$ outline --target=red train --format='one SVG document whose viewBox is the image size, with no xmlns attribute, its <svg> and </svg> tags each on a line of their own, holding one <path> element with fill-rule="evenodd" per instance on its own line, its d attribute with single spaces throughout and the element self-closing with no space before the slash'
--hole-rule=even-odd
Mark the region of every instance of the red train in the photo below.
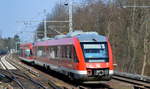
<svg viewBox="0 0 150 89">
<path fill-rule="evenodd" d="M 78 79 L 86 81 L 89 80 L 110 80 L 112 76 L 114 71 L 113 62 L 112 51 L 110 43 L 106 37 L 93 32 L 85 32 L 83 33 L 77 34 L 75 33 L 69 34 L 64 37 L 56 38 L 49 40 L 42 41 L 28 44 L 21 45 L 20 48 L 22 50 L 20 54 L 21 54 L 21 57 L 20 58 L 25 61 L 33 63 L 47 68 L 61 73 L 70 77 L 74 79 Z"/>
<path fill-rule="evenodd" d="M 21 43 L 19 53 L 21 61 L 22 60 L 28 62 L 33 62 L 34 61 L 33 50 L 33 44 L 31 43 L 25 43 L 27 44 L 22 44 Z"/>
</svg>

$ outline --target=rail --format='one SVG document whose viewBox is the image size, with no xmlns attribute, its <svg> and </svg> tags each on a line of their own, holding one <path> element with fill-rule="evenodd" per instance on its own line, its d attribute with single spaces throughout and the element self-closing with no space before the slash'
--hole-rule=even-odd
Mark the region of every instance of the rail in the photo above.
<svg viewBox="0 0 150 89">
<path fill-rule="evenodd" d="M 18 69 L 19 70 L 24 72 L 22 73 L 26 76 L 22 76 L 21 74 L 13 73 L 16 75 L 21 76 L 29 80 L 36 85 L 44 89 L 48 89 L 46 87 L 42 85 L 38 80 L 38 82 L 33 79 L 33 78 L 28 75 L 29 74 L 25 72 L 27 71 L 31 73 L 32 74 L 36 76 L 40 76 L 34 71 L 31 70 L 33 69 L 29 69 L 20 65 L 19 65 L 13 61 L 7 60 L 8 59 L 10 58 L 7 56 L 6 55 L 7 58 L 6 59 L 9 63 Z M 26 70 L 26 71 L 20 70 L 22 69 L 19 69 L 20 66 L 21 67 L 25 70 Z M 19 67 L 18 67 L 18 66 L 19 66 Z"/>
<path fill-rule="evenodd" d="M 150 77 L 138 75 L 136 74 L 130 74 L 128 73 L 115 71 L 115 73 L 113 77 L 114 80 L 118 80 L 122 82 L 126 82 L 131 84 L 132 86 L 133 84 L 134 89 L 150 89 Z M 50 81 L 48 82 L 49 86 L 50 86 L 54 89 L 89 89 L 89 88 L 88 86 L 76 85 L 74 87 L 74 84 L 67 83 L 67 85 L 68 85 L 70 86 L 65 86 L 65 84 L 65 83 L 60 82 L 62 83 L 61 85 L 63 84 L 64 84 L 64 86 L 60 86 L 59 84 L 54 83 L 56 82 L 56 80 L 54 81 Z M 21 65 L 18 63 L 14 62 L 16 66 L 17 65 L 23 66 L 23 68 L 29 71 L 32 71 L 33 74 L 39 75 L 40 74 L 34 71 L 29 67 L 28 69 L 26 66 L 26 68 L 22 65 Z M 68 87 L 73 87 L 71 88 L 66 88 Z M 57 83 L 59 81 L 58 79 Z M 8 58 L 10 58 L 9 56 Z M 12 59 L 11 61 L 13 61 Z"/>
<path fill-rule="evenodd" d="M 137 89 L 150 89 L 150 77 L 138 75 L 139 74 L 133 74 L 122 72 L 115 71 L 113 78 L 113 79 L 125 82 L 132 84 L 133 84 L 134 88 Z"/>
<path fill-rule="evenodd" d="M 40 75 L 38 72 L 29 67 L 23 65 L 17 62 L 17 63 L 13 60 L 10 61 L 11 60 L 6 60 L 8 61 L 14 66 L 17 67 L 18 66 L 27 71 L 33 75 L 39 77 Z M 24 75 L 25 73 L 26 77 L 28 77 L 28 79 L 29 79 L 34 83 L 38 85 L 44 89 L 49 89 L 47 88 L 40 83 L 41 82 L 36 82 L 35 80 L 31 80 L 33 79 L 29 76 L 28 76 L 26 72 L 24 70 Z M 52 87 L 52 89 L 62 89 L 53 82 L 49 80 L 48 83 L 48 85 Z M 7 56 L 7 59 L 11 59 L 11 57 L 9 56 Z"/>
<path fill-rule="evenodd" d="M 23 85 L 15 76 L 12 72 L 12 70 L 11 72 L 2 60 L 2 57 L 0 57 L 0 61 L 3 66 L 7 71 L 10 75 L 11 74 L 12 77 L 10 78 L 13 80 L 19 85 L 21 89 L 25 89 Z M 4 57 L 5 57 L 5 56 L 4 55 Z"/>
</svg>

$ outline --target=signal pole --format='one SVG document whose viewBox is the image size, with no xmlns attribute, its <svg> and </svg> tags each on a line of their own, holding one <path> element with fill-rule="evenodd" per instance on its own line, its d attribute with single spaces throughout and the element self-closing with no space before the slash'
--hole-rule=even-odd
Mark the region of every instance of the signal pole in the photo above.
<svg viewBox="0 0 150 89">
<path fill-rule="evenodd" d="M 45 20 L 43 21 L 44 23 L 44 39 L 48 38 L 47 37 L 47 27 L 46 14 L 46 9 L 44 9 Z"/>
<path fill-rule="evenodd" d="M 44 23 L 44 36 L 45 40 L 47 37 L 47 29 L 46 24 L 47 22 L 45 18 Z"/>
<path fill-rule="evenodd" d="M 2 30 L 0 30 L 0 38 L 2 38 Z"/>
<path fill-rule="evenodd" d="M 72 0 L 69 0 L 69 32 L 73 32 L 73 28 L 72 25 L 73 27 L 72 20 Z"/>
<path fill-rule="evenodd" d="M 73 32 L 73 28 L 72 15 L 73 14 L 72 9 L 73 5 L 72 4 L 72 0 L 69 0 L 69 21 L 50 21 L 46 21 L 46 17 L 44 21 L 29 21 L 32 22 L 44 22 L 44 37 L 46 40 L 47 36 L 47 22 L 58 23 L 56 22 L 62 23 L 63 22 L 68 23 L 69 22 L 69 32 Z M 44 11 L 44 13 L 45 13 L 45 12 Z"/>
</svg>

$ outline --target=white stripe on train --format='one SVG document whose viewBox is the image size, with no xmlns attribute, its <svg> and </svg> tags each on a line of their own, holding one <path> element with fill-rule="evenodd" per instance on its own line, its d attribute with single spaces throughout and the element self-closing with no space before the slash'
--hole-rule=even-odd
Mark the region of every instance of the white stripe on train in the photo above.
<svg viewBox="0 0 150 89">
<path fill-rule="evenodd" d="M 51 68 L 51 69 L 59 72 L 64 71 L 71 72 L 77 74 L 81 74 L 86 75 L 87 73 L 87 72 L 85 69 L 84 71 L 82 70 L 83 71 L 79 70 L 75 70 L 66 68 L 61 66 L 62 67 L 56 66 L 58 65 L 48 64 L 43 62 L 35 61 L 37 60 L 32 61 L 34 60 L 29 60 L 25 58 L 21 57 L 18 57 L 25 61 L 29 62 L 33 62 L 38 65 L 41 66 L 45 66 L 43 65 L 48 66 Z M 109 70 L 109 74 L 112 75 L 114 74 L 114 70 Z"/>
</svg>

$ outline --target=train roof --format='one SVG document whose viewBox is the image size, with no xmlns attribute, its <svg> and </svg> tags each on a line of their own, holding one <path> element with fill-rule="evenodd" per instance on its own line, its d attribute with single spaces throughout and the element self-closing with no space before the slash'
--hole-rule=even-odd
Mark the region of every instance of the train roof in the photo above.
<svg viewBox="0 0 150 89">
<path fill-rule="evenodd" d="M 81 42 L 106 42 L 107 40 L 105 36 L 92 34 L 81 34 L 76 36 L 80 41 Z"/>
<path fill-rule="evenodd" d="M 100 35 L 96 32 L 86 32 L 78 31 L 74 31 L 76 32 L 71 32 L 66 35 L 68 37 L 77 37 L 78 38 L 80 42 L 106 42 L 107 40 L 108 39 L 104 36 Z"/>
<path fill-rule="evenodd" d="M 20 47 L 27 47 L 32 48 L 33 44 L 34 43 L 23 43 L 25 44 L 20 44 Z"/>
<path fill-rule="evenodd" d="M 59 39 L 55 39 L 43 41 L 39 42 L 35 42 L 34 45 L 35 46 L 41 46 L 54 45 L 67 45 L 71 44 L 69 45 L 73 44 L 73 38 L 63 38 Z"/>
<path fill-rule="evenodd" d="M 32 45 L 32 43 L 23 43 L 25 44 L 20 44 L 20 46 L 25 46 Z"/>
<path fill-rule="evenodd" d="M 34 43 L 34 46 L 40 46 L 55 45 L 60 45 L 73 44 L 73 39 L 76 38 L 81 42 L 106 42 L 107 40 L 108 39 L 104 36 L 100 35 L 96 32 L 84 32 L 80 31 L 76 32 L 77 31 L 69 33 L 64 36 L 65 35 L 59 35 L 58 37 L 58 34 L 55 38 L 48 40 L 37 42 Z"/>
</svg>

